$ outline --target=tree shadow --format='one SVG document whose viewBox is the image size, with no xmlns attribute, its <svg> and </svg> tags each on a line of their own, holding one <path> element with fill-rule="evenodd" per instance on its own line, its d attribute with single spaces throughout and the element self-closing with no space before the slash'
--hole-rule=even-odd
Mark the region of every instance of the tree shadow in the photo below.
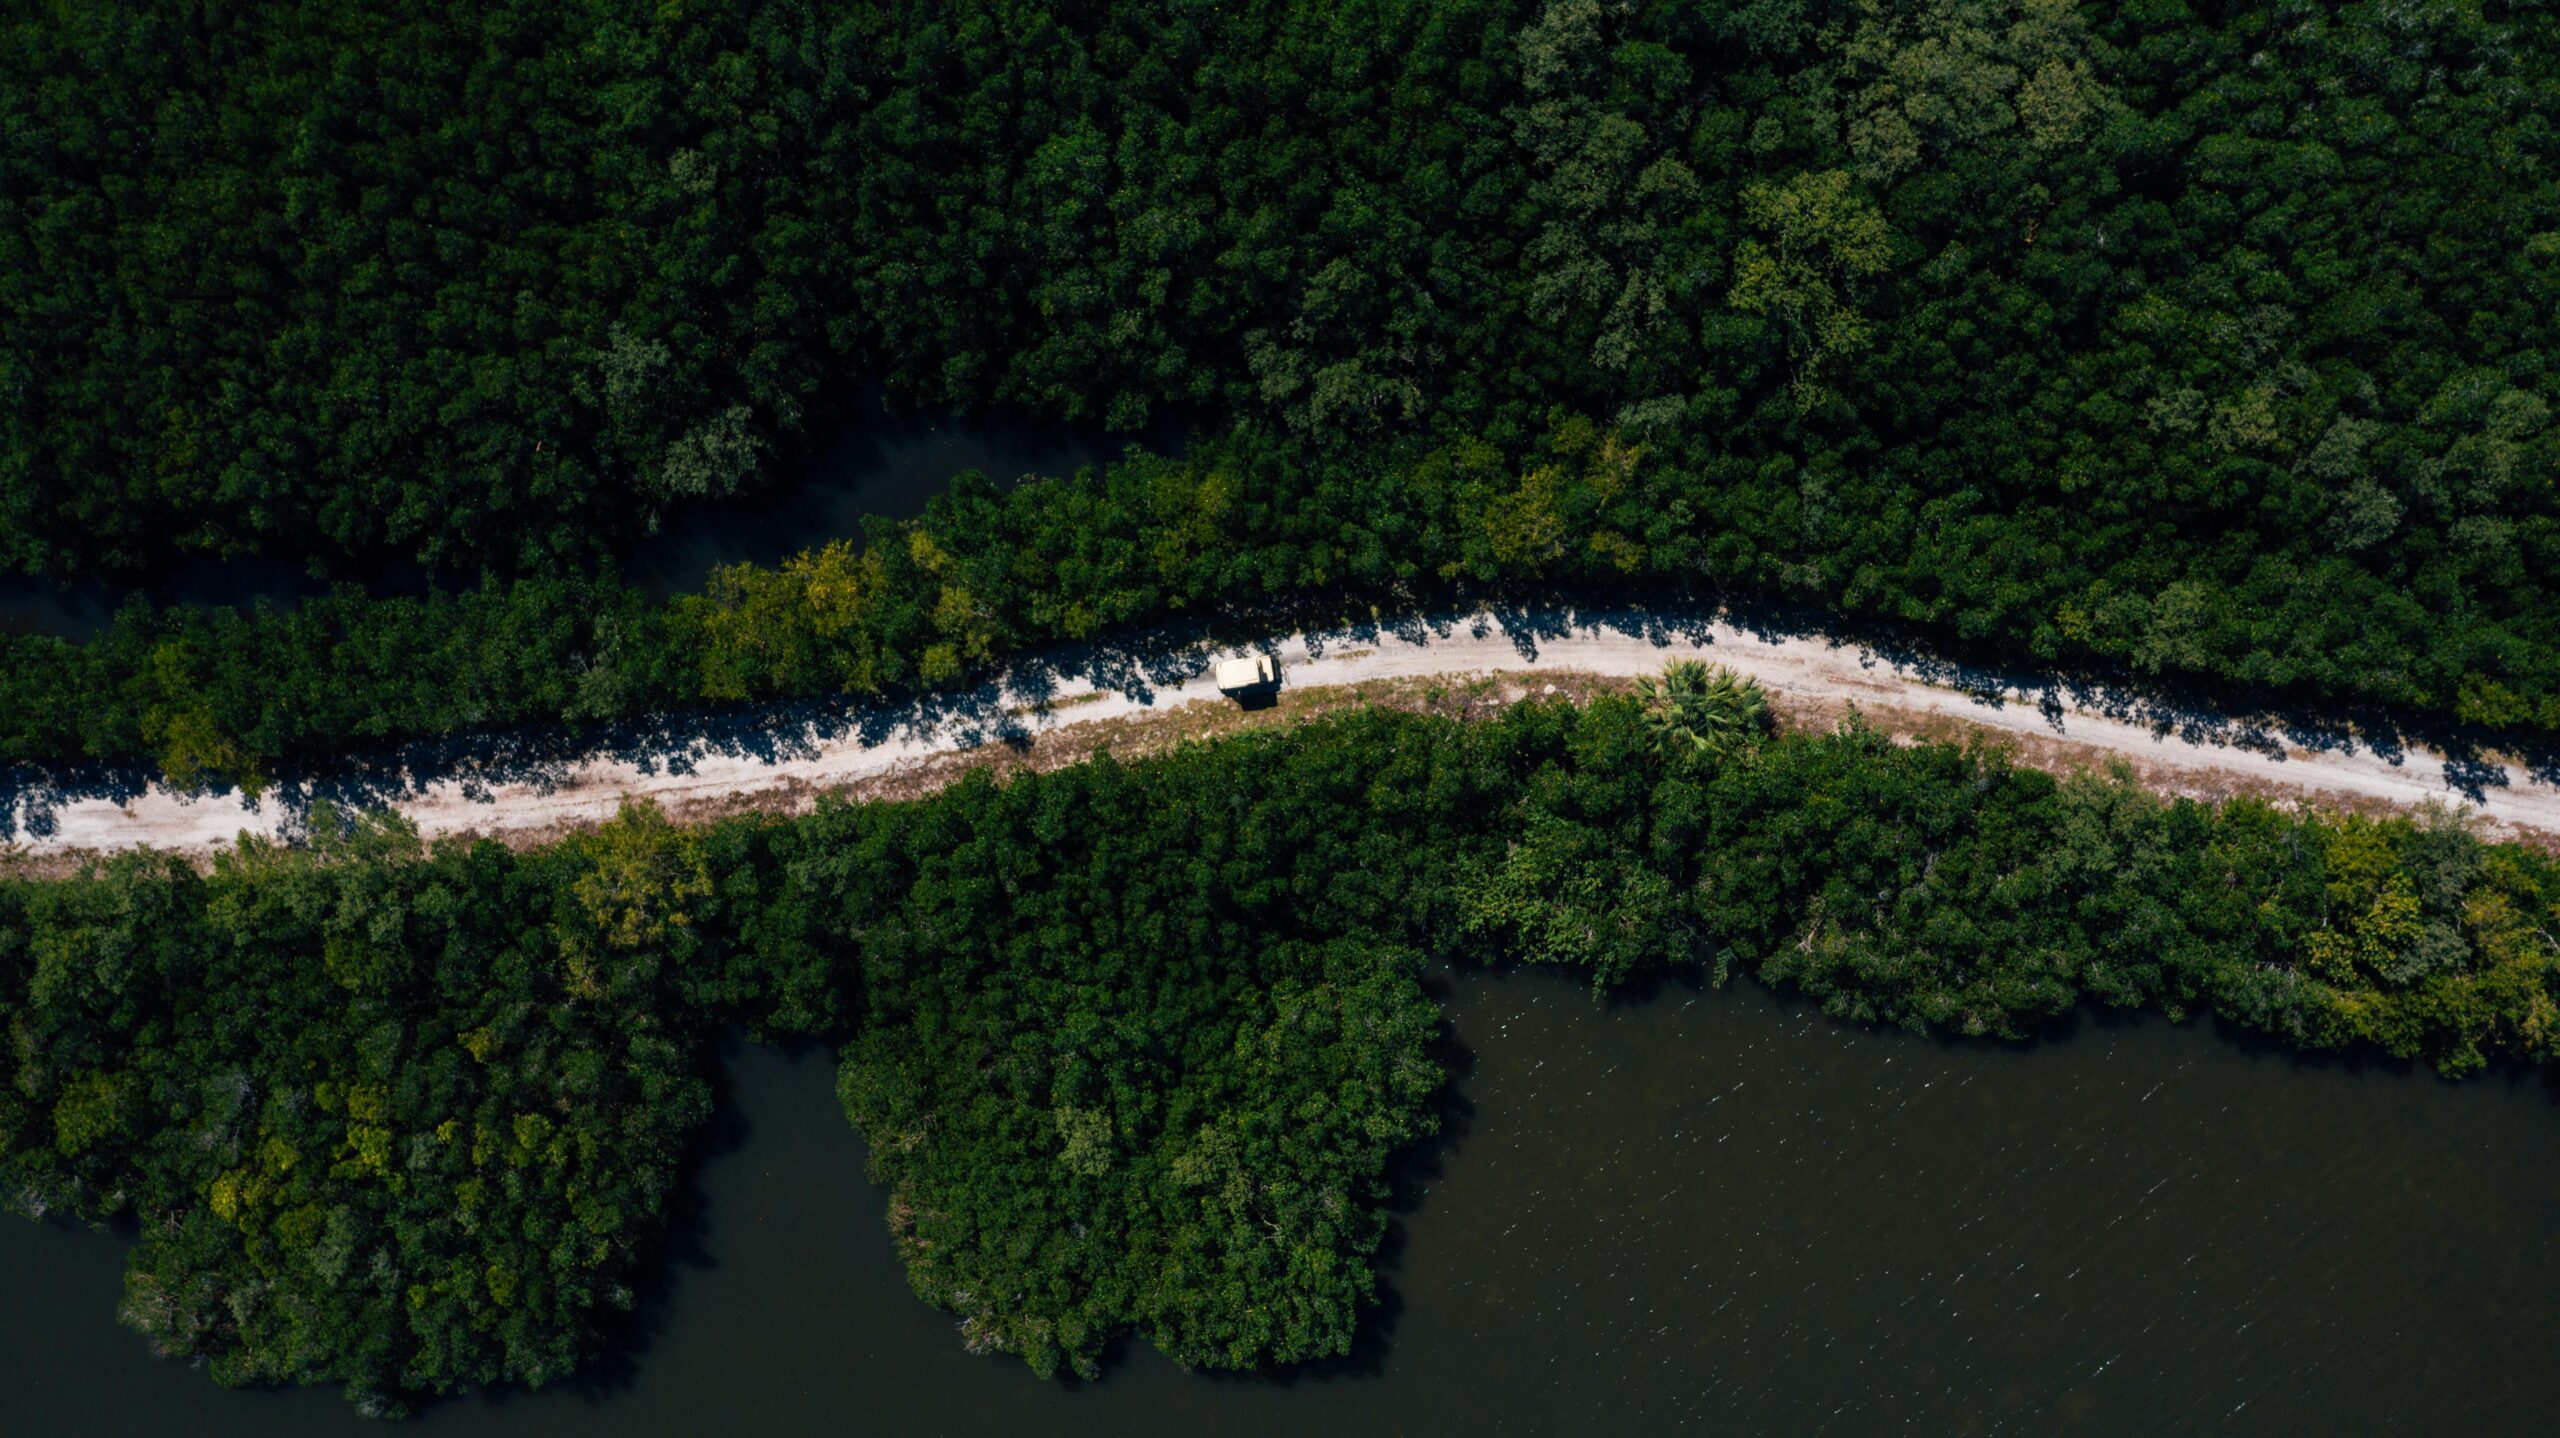
<svg viewBox="0 0 2560 1438">
<path fill-rule="evenodd" d="M 2252 1061 L 2279 1065 L 2290 1071 L 2328 1075 L 2350 1080 L 2409 1081 L 2423 1078 L 2459 1088 L 2492 1087 L 2511 1093 L 2537 1092 L 2547 1101 L 2560 1106 L 2560 1064 L 2537 1064 L 2511 1054 L 2492 1055 L 2480 1069 L 2447 1077 L 2424 1059 L 2399 1057 L 2365 1044 L 2333 1049 L 2304 1048 L 2286 1035 L 2216 1013 L 2210 1017 L 2216 1039 Z"/>
<path fill-rule="evenodd" d="M 1274 632 L 1294 634 L 1314 658 L 1392 638 L 1424 647 L 1456 635 L 1501 636 L 1530 661 L 1567 636 L 1629 636 L 1657 646 L 1809 641 L 1859 652 L 1863 664 L 1969 696 L 1986 707 L 2031 705 L 2059 730 L 2071 708 L 2174 738 L 2282 762 L 2290 752 L 2368 752 L 2394 765 L 2436 765 L 2449 794 L 2481 803 L 2490 792 L 2524 783 L 2560 784 L 2560 739 L 2499 733 L 2363 707 L 2297 702 L 2275 693 L 2240 691 L 2212 694 L 2136 676 L 1982 663 L 1905 630 L 1862 624 L 1805 608 L 1676 588 L 1457 586 L 1412 592 L 1339 591 L 1193 614 L 1087 641 L 1027 651 L 952 688 L 850 699 L 839 697 L 649 713 L 607 723 L 527 725 L 277 765 L 274 786 L 256 800 L 217 786 L 195 801 L 235 804 L 253 827 L 295 841 L 312 806 L 325 801 L 346 812 L 397 806 L 441 785 L 483 804 L 503 785 L 555 794 L 589 761 L 622 763 L 640 775 L 688 775 L 713 758 L 772 764 L 812 760 L 833 746 L 907 744 L 940 751 L 1029 744 L 1057 698 L 1074 684 L 1150 706 L 1169 688 L 1201 682 L 1221 651 L 1267 647 Z M 53 838 L 62 806 L 91 798 L 123 806 L 149 791 L 152 773 L 140 765 L 0 769 L 0 843 Z M 1246 695 L 1249 708 L 1276 696 Z"/>
</svg>

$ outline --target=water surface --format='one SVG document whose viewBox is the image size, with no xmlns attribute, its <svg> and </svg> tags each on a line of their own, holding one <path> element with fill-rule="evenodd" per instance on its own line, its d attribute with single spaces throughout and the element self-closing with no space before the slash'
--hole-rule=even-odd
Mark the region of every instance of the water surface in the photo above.
<svg viewBox="0 0 2560 1438">
<path fill-rule="evenodd" d="M 1141 433 L 1125 434 L 1010 412 L 896 412 L 876 385 L 863 390 L 835 440 L 812 453 L 788 482 L 763 495 L 679 506 L 652 536 L 634 544 L 622 562 L 624 576 L 659 597 L 699 590 L 719 564 L 767 564 L 838 538 L 860 540 L 865 517 L 914 518 L 963 471 L 976 470 L 1007 485 L 1027 476 L 1062 476 L 1119 459 L 1131 443 L 1163 455 L 1182 452 L 1185 419 L 1169 413 Z M 155 578 L 141 589 L 159 604 L 246 606 L 261 598 L 280 609 L 327 592 L 329 583 L 283 561 L 197 559 Z M 0 631 L 88 639 L 104 628 L 128 591 L 99 582 L 65 586 L 24 576 L 0 575 Z M 370 593 L 388 596 L 424 593 L 432 577 L 414 565 L 393 565 L 365 582 Z M 476 575 L 445 575 L 435 580 L 448 589 L 477 583 Z"/>
<path fill-rule="evenodd" d="M 1387 1315 L 1358 1361 L 1284 1382 L 1190 1376 L 1136 1343 L 1094 1384 L 1040 1383 L 1014 1360 L 964 1354 L 949 1319 L 910 1297 L 884 1235 L 884 1204 L 832 1099 L 830 1061 L 747 1049 L 730 1064 L 738 1142 L 704 1169 L 699 1252 L 674 1268 L 651 1337 L 588 1391 L 447 1402 L 413 1425 L 424 1435 L 802 1433 L 1387 1435 L 1424 1432 L 2015 1433 L 2546 1432 L 2560 1395 L 2560 1106 L 2539 1077 L 2452 1084 L 2387 1068 L 2312 1064 L 2160 1020 L 2098 1026 L 2026 1050 L 1956 1046 L 1844 1027 L 1751 988 L 1604 1007 L 1577 985 L 1526 974 L 1455 981 L 1448 1012 L 1474 1064 L 1458 1091 L 1470 1110 L 1399 1218 Z M 15 1221 L 0 1225 L 0 1377 L 13 1433 L 382 1434 L 325 1393 L 226 1393 L 114 1326 L 119 1244 Z"/>
<path fill-rule="evenodd" d="M 1026 476 L 1060 477 L 1120 459 L 1131 443 L 1160 454 L 1179 454 L 1183 446 L 1182 418 L 1168 415 L 1140 434 L 1125 434 L 1012 413 L 898 412 L 875 386 L 863 394 L 850 421 L 833 442 L 811 456 L 799 481 L 764 497 L 688 505 L 668 517 L 658 534 L 637 544 L 623 565 L 627 577 L 661 597 L 702 589 L 714 566 L 741 563 L 769 564 L 837 538 L 860 540 L 864 517 L 917 518 L 960 472 L 975 471 L 1008 485 Z"/>
</svg>

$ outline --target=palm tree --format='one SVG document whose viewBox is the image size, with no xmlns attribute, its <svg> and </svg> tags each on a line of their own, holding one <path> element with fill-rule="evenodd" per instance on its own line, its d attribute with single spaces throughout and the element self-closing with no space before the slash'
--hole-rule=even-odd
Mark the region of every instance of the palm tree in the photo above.
<svg viewBox="0 0 2560 1438">
<path fill-rule="evenodd" d="M 1695 659 L 1670 660 L 1660 677 L 1640 680 L 1639 689 L 1644 701 L 1644 719 L 1658 754 L 1689 753 L 1718 760 L 1761 737 L 1773 726 L 1767 699 L 1758 682 Z"/>
</svg>

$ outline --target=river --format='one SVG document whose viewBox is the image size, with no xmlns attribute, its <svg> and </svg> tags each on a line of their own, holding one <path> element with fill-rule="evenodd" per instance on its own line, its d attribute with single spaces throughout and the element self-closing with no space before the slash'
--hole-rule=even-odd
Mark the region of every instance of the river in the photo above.
<svg viewBox="0 0 2560 1438">
<path fill-rule="evenodd" d="M 1471 1070 L 1456 1085 L 1465 1116 L 1412 1179 L 1389 1259 L 1391 1299 L 1357 1360 L 1286 1381 L 1190 1376 L 1133 1342 L 1094 1384 L 1041 1383 L 1013 1359 L 967 1356 L 949 1320 L 909 1295 L 884 1233 L 884 1203 L 834 1102 L 829 1057 L 744 1049 L 729 1059 L 726 1147 L 701 1169 L 697 1221 L 639 1343 L 580 1390 L 447 1401 L 414 1422 L 419 1435 L 796 1433 L 989 1434 L 1815 1433 L 2545 1432 L 2560 1397 L 2560 1106 L 2548 1079 L 2517 1074 L 2453 1085 L 2393 1067 L 2299 1060 L 2198 1024 L 2094 1021 L 2031 1048 L 1957 1045 L 1842 1026 L 1749 985 L 1606 1006 L 1572 983 L 1531 973 L 1440 981 Z M 12 1434 L 379 1435 L 329 1392 L 224 1392 L 114 1325 L 120 1244 L 15 1220 L 0 1226 L 0 1381 Z"/>
<path fill-rule="evenodd" d="M 701 589 L 714 566 L 746 562 L 767 564 L 836 538 L 860 538 L 862 517 L 915 518 L 962 471 L 975 470 L 1006 483 L 1028 475 L 1059 476 L 1117 459 L 1131 442 L 1163 455 L 1181 453 L 1188 418 L 1169 412 L 1141 433 L 1125 434 L 998 410 L 976 413 L 896 411 L 877 385 L 863 389 L 833 441 L 813 451 L 788 483 L 760 496 L 683 505 L 622 558 L 625 577 L 660 597 Z M 157 577 L 142 590 L 159 603 L 245 606 L 261 598 L 281 608 L 326 592 L 329 583 L 283 561 L 197 559 Z M 104 628 L 126 591 L 100 583 L 60 586 L 25 576 L 0 575 L 0 633 L 35 633 L 85 640 Z M 369 591 L 385 596 L 423 593 L 433 581 L 450 588 L 478 582 L 474 575 L 432 577 L 415 565 L 391 565 L 367 581 Z"/>
</svg>

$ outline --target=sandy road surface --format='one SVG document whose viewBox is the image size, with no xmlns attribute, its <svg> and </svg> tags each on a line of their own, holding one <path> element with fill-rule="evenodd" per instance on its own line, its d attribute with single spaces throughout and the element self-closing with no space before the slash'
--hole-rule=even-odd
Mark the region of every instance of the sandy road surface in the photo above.
<svg viewBox="0 0 2560 1438">
<path fill-rule="evenodd" d="M 1757 678 L 1791 719 L 1814 723 L 1854 703 L 1882 729 L 1950 738 L 1969 727 L 2011 737 L 2023 761 L 2059 768 L 2123 758 L 2153 787 L 2211 797 L 2247 792 L 2365 810 L 2440 801 L 2479 815 L 2492 833 L 2560 839 L 2560 777 L 2493 760 L 2375 747 L 2354 736 L 2147 706 L 2140 698 L 2095 691 L 2027 693 L 2001 676 L 1896 657 L 1812 635 L 1752 633 L 1707 616 L 1542 608 L 1292 636 L 1269 645 L 1292 692 L 1439 676 L 1503 675 L 1517 687 L 1544 672 L 1626 677 L 1654 673 L 1671 657 L 1696 654 Z M 608 818 L 625 796 L 651 796 L 674 811 L 805 804 L 816 792 L 895 779 L 989 744 L 1072 743 L 1080 730 L 1099 739 L 1190 705 L 1228 705 L 1206 675 L 1212 660 L 1237 649 L 1164 648 L 1144 658 L 1030 659 L 979 691 L 889 708 L 782 708 L 627 736 L 584 753 L 533 753 L 500 745 L 494 754 L 380 760 L 356 779 L 268 794 L 263 804 L 232 792 L 195 796 L 133 786 L 0 790 L 0 838 L 38 861 L 139 845 L 200 855 L 246 832 L 291 835 L 311 797 L 399 808 L 429 837 L 469 831 L 522 838 Z"/>
</svg>

